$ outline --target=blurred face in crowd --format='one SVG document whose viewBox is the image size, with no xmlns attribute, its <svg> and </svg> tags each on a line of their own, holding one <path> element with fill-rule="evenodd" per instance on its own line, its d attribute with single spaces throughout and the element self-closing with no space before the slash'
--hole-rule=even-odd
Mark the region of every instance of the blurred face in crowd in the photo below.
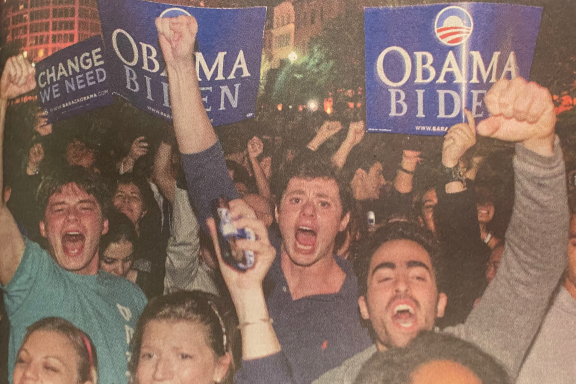
<svg viewBox="0 0 576 384">
<path fill-rule="evenodd" d="M 333 255 L 335 238 L 338 233 L 346 228 L 350 214 L 342 215 L 342 205 L 340 199 L 338 183 L 333 179 L 318 178 L 308 179 L 294 177 L 289 182 L 276 213 L 277 220 L 279 224 L 283 239 L 282 252 L 288 255 L 292 263 L 301 266 L 310 266 L 322 259 Z"/>
<path fill-rule="evenodd" d="M 52 133 L 52 124 L 48 124 L 47 121 L 47 110 L 46 112 L 39 108 L 38 108 L 36 112 L 34 126 L 34 130 L 40 134 L 41 136 L 45 136 L 48 135 Z"/>
<path fill-rule="evenodd" d="M 417 368 L 411 375 L 411 384 L 482 384 L 481 380 L 468 368 L 456 362 L 448 360 L 436 360 L 424 364 Z"/>
<path fill-rule="evenodd" d="M 566 278 L 565 282 L 565 286 L 576 300 L 576 214 L 572 214 L 570 221 L 569 237 L 568 254 L 568 264 Z"/>
<path fill-rule="evenodd" d="M 485 202 L 477 205 L 478 218 L 478 222 L 481 224 L 486 224 L 490 222 L 494 216 L 495 210 L 494 204 L 491 202 Z"/>
<path fill-rule="evenodd" d="M 103 216 L 100 205 L 94 196 L 87 193 L 74 183 L 70 183 L 63 186 L 60 192 L 55 193 L 49 198 L 44 217 L 40 224 L 40 234 L 48 240 L 50 254 L 63 269 L 80 274 L 96 274 L 98 269 L 98 250 L 100 237 L 108 231 L 108 221 Z"/>
<path fill-rule="evenodd" d="M 486 273 L 486 278 L 489 283 L 493 280 L 499 267 L 501 260 L 502 254 L 504 249 L 504 245 L 499 245 L 492 250 L 488 263 Z"/>
<path fill-rule="evenodd" d="M 78 374 L 79 360 L 74 347 L 68 339 L 68 338 L 55 331 L 38 330 L 29 335 L 25 343 L 21 346 L 17 356 L 13 374 L 13 384 L 35 383 L 50 384 L 78 384 L 79 380 Z"/>
<path fill-rule="evenodd" d="M 118 242 L 110 243 L 106 249 L 101 252 L 99 265 L 102 270 L 120 277 L 126 277 L 133 263 L 133 244 L 129 241 L 124 239 Z"/>
<path fill-rule="evenodd" d="M 370 168 L 368 173 L 366 174 L 365 183 L 365 191 L 368 198 L 373 199 L 378 199 L 380 196 L 380 192 L 382 188 L 387 184 L 382 174 L 383 168 L 382 164 L 379 162 L 375 162 Z"/>
<path fill-rule="evenodd" d="M 392 347 L 404 347 L 422 330 L 432 330 L 437 317 L 443 317 L 447 299 L 444 293 L 438 293 L 435 276 L 429 254 L 423 247 L 414 241 L 402 239 L 388 241 L 380 246 L 373 255 L 370 263 L 367 281 L 367 294 L 359 298 L 360 311 L 363 318 L 370 321 L 377 336 L 377 347 L 382 351 Z"/>
<path fill-rule="evenodd" d="M 438 202 L 437 195 L 435 189 L 430 189 L 423 195 L 422 200 L 422 204 L 421 221 L 422 225 L 426 227 L 435 234 L 436 232 L 434 218 L 434 209 Z"/>
<path fill-rule="evenodd" d="M 87 169 L 91 168 L 95 163 L 96 159 L 95 158 L 94 150 L 87 148 L 85 144 L 77 139 L 75 139 L 67 145 L 65 157 L 68 164 L 72 166 L 76 165 L 81 166 Z"/>
<path fill-rule="evenodd" d="M 144 207 L 143 197 L 139 188 L 135 184 L 129 183 L 131 184 L 119 184 L 113 197 L 113 204 L 116 209 L 127 216 L 135 226 L 138 232 L 139 228 L 138 223 L 143 218 L 147 211 Z"/>
<path fill-rule="evenodd" d="M 230 363 L 229 353 L 221 357 L 216 355 L 209 342 L 208 330 L 205 325 L 190 321 L 151 320 L 145 327 L 142 339 L 139 361 L 136 373 L 138 384 L 166 383 L 175 384 L 210 384 L 221 381 L 226 374 Z"/>
</svg>

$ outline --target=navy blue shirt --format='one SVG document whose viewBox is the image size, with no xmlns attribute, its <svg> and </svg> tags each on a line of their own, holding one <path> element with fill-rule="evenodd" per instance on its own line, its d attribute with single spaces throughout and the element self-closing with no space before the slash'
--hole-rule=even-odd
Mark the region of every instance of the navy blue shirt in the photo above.
<svg viewBox="0 0 576 384">
<path fill-rule="evenodd" d="M 280 242 L 271 235 L 271 243 L 277 246 L 277 255 L 263 283 L 263 287 L 270 316 L 273 320 L 273 326 L 282 348 L 280 353 L 264 358 L 246 361 L 236 375 L 235 383 L 265 384 L 294 383 L 302 384 L 310 383 L 326 371 L 338 366 L 347 359 L 362 351 L 372 344 L 368 331 L 361 326 L 360 317 L 357 301 L 358 297 L 357 280 L 348 261 L 335 256 L 338 265 L 345 272 L 346 277 L 339 292 L 332 294 L 315 295 L 293 300 L 285 277 L 281 267 L 279 246 Z M 203 226 L 206 218 L 210 216 L 209 202 L 214 198 L 224 195 L 231 199 L 238 197 L 225 165 L 220 144 L 216 144 L 210 148 L 195 155 L 182 155 L 190 195 L 198 210 L 199 221 Z"/>
</svg>

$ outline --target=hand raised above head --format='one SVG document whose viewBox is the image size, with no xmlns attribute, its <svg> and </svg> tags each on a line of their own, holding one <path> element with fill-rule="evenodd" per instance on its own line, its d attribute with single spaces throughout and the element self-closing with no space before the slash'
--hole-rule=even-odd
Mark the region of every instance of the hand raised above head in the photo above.
<svg viewBox="0 0 576 384">
<path fill-rule="evenodd" d="M 543 156 L 553 156 L 554 128 L 556 120 L 552 98 L 548 90 L 533 82 L 527 82 L 519 76 L 511 80 L 501 79 L 493 85 L 486 95 L 485 104 L 491 116 L 478 124 L 478 134 L 503 140 L 522 143 L 529 149 Z"/>
<path fill-rule="evenodd" d="M 253 137 L 253 138 L 248 141 L 247 147 L 248 153 L 251 158 L 257 158 L 263 151 L 264 145 L 261 139 L 256 136 Z"/>
<path fill-rule="evenodd" d="M 35 74 L 35 69 L 22 54 L 8 58 L 0 82 L 0 99 L 5 100 L 11 99 L 30 91 L 36 87 Z"/>
<path fill-rule="evenodd" d="M 352 122 L 350 124 L 348 133 L 347 138 L 347 140 L 350 140 L 353 145 L 355 145 L 359 144 L 364 136 L 366 129 L 365 122 L 361 120 L 360 121 Z"/>
<path fill-rule="evenodd" d="M 155 23 L 158 31 L 159 41 L 166 64 L 169 66 L 180 64 L 191 64 L 196 39 L 196 35 L 198 31 L 198 25 L 196 19 L 192 16 L 186 16 L 182 15 L 175 18 L 156 18 Z"/>
<path fill-rule="evenodd" d="M 459 123 L 452 126 L 448 131 L 444 138 L 442 154 L 442 161 L 443 165 L 450 168 L 456 166 L 465 152 L 475 144 L 476 140 L 475 120 L 472 114 L 469 110 L 465 109 L 464 110 L 468 123 Z"/>
</svg>

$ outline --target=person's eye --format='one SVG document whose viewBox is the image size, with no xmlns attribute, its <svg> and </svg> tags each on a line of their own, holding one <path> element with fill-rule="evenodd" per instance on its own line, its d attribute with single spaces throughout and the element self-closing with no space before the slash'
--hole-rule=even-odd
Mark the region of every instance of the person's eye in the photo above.
<svg viewBox="0 0 576 384">
<path fill-rule="evenodd" d="M 149 352 L 141 352 L 140 357 L 141 360 L 149 360 L 153 358 L 153 354 Z"/>
<path fill-rule="evenodd" d="M 289 203 L 295 204 L 299 204 L 301 201 L 301 199 L 297 197 L 294 197 L 289 200 L 291 202 Z"/>
<path fill-rule="evenodd" d="M 57 373 L 59 372 L 59 369 L 54 366 L 50 364 L 44 364 L 43 367 L 46 370 L 50 372 Z"/>
<path fill-rule="evenodd" d="M 110 265 L 114 264 L 116 260 L 115 259 L 107 258 L 102 258 L 102 262 L 103 262 L 108 265 Z"/>
<path fill-rule="evenodd" d="M 192 359 L 193 357 L 192 355 L 185 353 L 180 353 L 180 359 L 185 360 Z"/>
<path fill-rule="evenodd" d="M 330 208 L 331 206 L 330 202 L 328 201 L 320 201 L 319 204 L 322 208 Z"/>
<path fill-rule="evenodd" d="M 93 209 L 94 209 L 92 205 L 84 205 L 80 207 L 80 210 L 83 211 L 90 212 L 88 211 L 93 211 Z"/>
</svg>

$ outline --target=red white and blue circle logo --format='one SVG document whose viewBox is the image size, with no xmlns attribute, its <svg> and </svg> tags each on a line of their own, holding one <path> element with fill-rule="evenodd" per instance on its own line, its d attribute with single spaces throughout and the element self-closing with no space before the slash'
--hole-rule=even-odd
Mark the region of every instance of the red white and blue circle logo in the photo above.
<svg viewBox="0 0 576 384">
<path fill-rule="evenodd" d="M 456 6 L 450 6 L 443 9 L 437 16 L 435 22 L 435 32 L 440 41 L 445 44 L 451 46 L 456 46 L 461 44 L 468 39 L 472 32 L 473 28 L 473 20 L 470 14 L 463 8 Z"/>
</svg>

